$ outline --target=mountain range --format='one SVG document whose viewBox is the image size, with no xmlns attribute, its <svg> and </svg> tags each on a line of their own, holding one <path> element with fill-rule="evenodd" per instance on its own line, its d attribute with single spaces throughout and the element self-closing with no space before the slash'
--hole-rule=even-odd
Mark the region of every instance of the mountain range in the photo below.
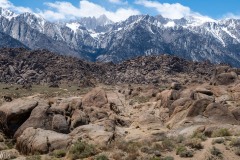
<svg viewBox="0 0 240 160">
<path fill-rule="evenodd" d="M 181 19 L 171 19 L 165 18 L 160 15 L 156 16 L 142 15 L 131 16 L 127 20 L 115 23 L 110 20 L 104 15 L 98 18 L 92 17 L 88 17 L 67 21 L 69 22 L 49 22 L 37 14 L 31 13 L 16 14 L 6 9 L 0 8 L 0 35 L 1 37 L 0 46 L 9 47 L 21 47 L 33 49 L 45 49 L 62 54 L 74 56 L 90 61 L 109 62 L 118 62 L 140 56 L 147 55 L 153 55 L 166 54 L 175 55 L 189 60 L 198 61 L 203 61 L 208 60 L 214 63 L 226 63 L 236 67 L 240 67 L 240 19 L 230 19 L 216 20 L 200 16 L 185 17 Z"/>
</svg>

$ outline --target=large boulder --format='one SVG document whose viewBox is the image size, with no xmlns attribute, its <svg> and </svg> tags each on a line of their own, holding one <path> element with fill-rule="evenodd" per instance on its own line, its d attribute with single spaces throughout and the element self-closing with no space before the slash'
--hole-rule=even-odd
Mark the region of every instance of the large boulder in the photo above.
<svg viewBox="0 0 240 160">
<path fill-rule="evenodd" d="M 218 123 L 223 123 L 238 124 L 238 123 L 234 116 L 228 109 L 228 107 L 222 104 L 218 103 L 212 103 L 208 105 L 205 110 L 203 114 L 206 117 L 211 118 L 209 119 L 213 120 Z"/>
<path fill-rule="evenodd" d="M 235 72 L 231 71 L 233 72 L 222 73 L 215 75 L 213 79 L 212 78 L 212 83 L 216 85 L 228 85 L 233 83 L 236 82 L 237 78 L 238 80 L 238 76 Z"/>
<path fill-rule="evenodd" d="M 20 136 L 26 128 L 32 127 L 36 128 L 40 128 L 48 130 L 51 130 L 52 128 L 52 121 L 53 115 L 49 113 L 49 111 L 50 105 L 46 103 L 42 102 L 35 108 L 34 108 L 29 118 L 19 127 L 14 136 L 16 138 Z"/>
<path fill-rule="evenodd" d="M 186 110 L 187 109 L 192 105 L 193 101 L 192 99 L 188 98 L 181 98 L 173 102 L 170 108 L 171 108 L 170 112 L 170 116 L 173 116 L 179 112 L 183 110 Z"/>
<path fill-rule="evenodd" d="M 78 127 L 84 125 L 88 124 L 90 120 L 89 121 L 89 117 L 82 111 L 77 109 L 73 112 L 71 119 L 71 130 L 73 130 L 73 129 Z"/>
<path fill-rule="evenodd" d="M 194 117 L 199 115 L 203 115 L 203 113 L 206 109 L 206 108 L 209 104 L 213 102 L 212 100 L 208 99 L 201 99 L 196 101 L 191 105 L 191 108 L 190 106 L 189 110 L 187 114 L 187 117 Z"/>
<path fill-rule="evenodd" d="M 161 107 L 166 108 L 170 107 L 173 102 L 174 101 L 178 99 L 179 97 L 179 92 L 176 90 L 166 90 L 162 91 L 159 95 L 158 93 L 157 98 L 159 100 L 161 100 Z"/>
<path fill-rule="evenodd" d="M 232 110 L 232 114 L 233 114 L 236 120 L 240 121 L 240 109 L 238 108 L 234 108 L 236 109 Z"/>
<path fill-rule="evenodd" d="M 17 99 L 9 103 L 7 103 L 3 104 L 0 108 L 0 126 L 2 126 L 1 130 L 3 130 L 4 131 L 6 135 L 10 136 L 14 136 L 13 135 L 18 128 L 28 119 L 32 111 L 38 104 L 38 103 L 36 100 L 28 98 L 24 99 Z"/>
<path fill-rule="evenodd" d="M 25 155 L 39 153 L 41 154 L 45 154 L 50 152 L 54 150 L 61 149 L 65 149 L 69 146 L 71 142 L 71 138 L 69 135 L 65 134 L 58 133 L 53 131 L 40 129 L 41 128 L 35 129 L 31 127 L 32 128 L 28 128 L 25 130 L 24 131 L 21 136 L 17 138 L 16 147 L 22 154 L 27 154 Z"/>
<path fill-rule="evenodd" d="M 113 140 L 114 137 L 115 125 L 114 121 L 110 120 L 106 120 L 104 121 L 98 122 L 94 124 L 91 124 L 80 126 L 74 129 L 69 135 L 73 137 L 73 143 L 79 139 L 80 138 L 84 139 L 84 140 L 94 144 L 105 145 L 109 143 Z"/>
<path fill-rule="evenodd" d="M 69 127 L 66 119 L 63 115 L 57 114 L 58 115 L 54 115 L 52 121 L 52 130 L 53 130 L 60 133 L 68 133 L 69 131 Z"/>
<path fill-rule="evenodd" d="M 92 106 L 101 108 L 102 107 L 106 104 L 108 103 L 108 102 L 107 96 L 104 90 L 100 88 L 95 88 L 92 90 L 83 97 L 82 102 L 83 107 L 90 107 Z"/>
</svg>

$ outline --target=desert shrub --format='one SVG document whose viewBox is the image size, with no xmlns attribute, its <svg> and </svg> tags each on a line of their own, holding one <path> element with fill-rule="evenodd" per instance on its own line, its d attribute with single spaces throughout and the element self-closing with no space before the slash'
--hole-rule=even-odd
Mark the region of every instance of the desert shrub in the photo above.
<svg viewBox="0 0 240 160">
<path fill-rule="evenodd" d="M 176 155 L 180 155 L 180 153 L 186 151 L 188 149 L 184 146 L 178 146 L 176 150 Z"/>
<path fill-rule="evenodd" d="M 222 137 L 231 136 L 231 134 L 228 129 L 224 128 L 220 129 L 213 131 L 212 136 L 213 137 Z"/>
<path fill-rule="evenodd" d="M 180 135 L 176 137 L 176 142 L 179 143 L 183 143 L 186 139 L 183 135 Z"/>
<path fill-rule="evenodd" d="M 186 143 L 186 145 L 194 149 L 203 149 L 203 145 L 201 144 L 201 140 L 197 138 L 192 138 L 194 139 L 189 139 Z"/>
<path fill-rule="evenodd" d="M 184 146 L 181 146 L 177 147 L 176 151 L 176 155 L 179 155 L 181 157 L 193 157 L 193 152 L 189 150 Z"/>
<path fill-rule="evenodd" d="M 205 141 L 207 138 L 202 132 L 196 131 L 195 131 L 191 137 L 192 138 L 197 138 L 203 140 L 201 141 Z"/>
<path fill-rule="evenodd" d="M 180 153 L 180 157 L 193 157 L 193 151 L 189 150 L 185 150 L 187 151 L 184 151 Z"/>
<path fill-rule="evenodd" d="M 116 144 L 118 149 L 119 149 L 125 152 L 130 153 L 134 153 L 138 151 L 138 150 L 142 145 L 140 143 L 136 142 L 130 142 L 120 141 L 122 142 L 117 142 L 117 144 Z"/>
<path fill-rule="evenodd" d="M 49 155 L 56 157 L 57 158 L 61 158 L 66 156 L 66 151 L 64 150 L 55 150 Z"/>
<path fill-rule="evenodd" d="M 141 152 L 149 154 L 152 154 L 154 152 L 153 149 L 150 148 L 146 146 L 145 146 L 141 148 Z"/>
<path fill-rule="evenodd" d="M 99 155 L 94 159 L 97 160 L 109 160 L 107 156 L 105 155 Z"/>
<path fill-rule="evenodd" d="M 214 146 L 213 146 L 210 151 L 212 155 L 219 157 L 222 157 L 222 154 L 220 150 Z"/>
<path fill-rule="evenodd" d="M 231 146 L 236 147 L 240 147 L 240 138 L 233 138 L 230 143 Z"/>
<path fill-rule="evenodd" d="M 77 159 L 88 158 L 88 157 L 96 155 L 96 150 L 94 146 L 86 143 L 86 142 L 79 141 L 77 142 L 70 148 L 69 152 L 70 158 L 75 159 L 73 160 Z"/>
<path fill-rule="evenodd" d="M 32 156 L 26 157 L 26 160 L 41 160 L 41 156 L 39 155 L 36 155 Z"/>
<path fill-rule="evenodd" d="M 172 151 L 175 147 L 175 146 L 172 140 L 168 138 L 165 138 L 162 142 L 162 149 L 165 150 Z"/>
<path fill-rule="evenodd" d="M 174 160 L 174 158 L 170 156 L 166 156 L 168 157 L 161 158 L 161 160 Z"/>
<path fill-rule="evenodd" d="M 212 140 L 212 144 L 217 144 L 215 143 L 220 144 L 225 142 L 225 139 L 223 138 L 220 138 Z"/>
</svg>

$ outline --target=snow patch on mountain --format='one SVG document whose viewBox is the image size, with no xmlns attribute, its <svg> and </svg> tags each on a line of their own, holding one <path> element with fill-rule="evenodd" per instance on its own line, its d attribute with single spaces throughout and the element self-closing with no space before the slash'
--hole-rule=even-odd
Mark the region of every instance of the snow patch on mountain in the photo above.
<svg viewBox="0 0 240 160">
<path fill-rule="evenodd" d="M 11 20 L 13 18 L 18 16 L 18 15 L 11 11 L 0 7 L 0 18 L 1 16 L 9 20 Z"/>
<path fill-rule="evenodd" d="M 175 26 L 176 25 L 174 21 L 170 21 L 163 26 L 167 28 L 169 27 L 170 28 Z"/>
<path fill-rule="evenodd" d="M 75 34 L 79 28 L 81 25 L 81 24 L 74 22 L 76 23 L 66 23 L 66 26 L 71 29 Z"/>
</svg>

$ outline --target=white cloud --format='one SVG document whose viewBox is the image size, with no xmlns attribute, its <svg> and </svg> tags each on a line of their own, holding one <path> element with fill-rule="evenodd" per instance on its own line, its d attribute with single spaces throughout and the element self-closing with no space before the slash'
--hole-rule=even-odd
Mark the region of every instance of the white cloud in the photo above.
<svg viewBox="0 0 240 160">
<path fill-rule="evenodd" d="M 148 8 L 152 8 L 156 9 L 156 11 L 164 17 L 174 19 L 179 19 L 183 17 L 188 16 L 191 14 L 191 9 L 188 7 L 182 5 L 178 3 L 168 4 L 170 3 L 161 3 L 156 1 L 144 0 L 136 0 L 135 3 L 141 5 L 142 5 Z"/>
<path fill-rule="evenodd" d="M 28 7 L 16 6 L 14 4 L 7 0 L 0 0 L 0 7 L 7 9 L 9 9 L 17 13 L 31 12 L 33 11 L 29 8 Z"/>
<path fill-rule="evenodd" d="M 240 14 L 228 13 L 224 15 L 223 18 L 232 19 L 240 19 Z"/>
<path fill-rule="evenodd" d="M 129 3 L 127 1 L 117 0 L 107 0 L 111 3 L 118 4 L 125 4 L 125 5 Z"/>
<path fill-rule="evenodd" d="M 39 10 L 38 14 L 42 17 L 46 19 L 55 21 L 59 20 L 66 19 L 66 18 L 63 14 L 59 13 L 49 10 L 43 11 Z"/>
<path fill-rule="evenodd" d="M 129 16 L 134 15 L 141 14 L 138 10 L 130 8 L 119 8 L 114 12 L 106 10 L 105 8 L 99 5 L 86 0 L 81 0 L 78 7 L 73 6 L 70 2 L 63 2 L 57 1 L 53 3 L 47 2 L 49 3 L 45 3 L 49 8 L 49 10 L 45 10 L 40 12 L 41 15 L 45 18 L 49 20 L 59 20 L 67 18 L 86 17 L 98 17 L 104 14 L 110 19 L 115 22 L 121 21 L 127 19 Z"/>
</svg>

